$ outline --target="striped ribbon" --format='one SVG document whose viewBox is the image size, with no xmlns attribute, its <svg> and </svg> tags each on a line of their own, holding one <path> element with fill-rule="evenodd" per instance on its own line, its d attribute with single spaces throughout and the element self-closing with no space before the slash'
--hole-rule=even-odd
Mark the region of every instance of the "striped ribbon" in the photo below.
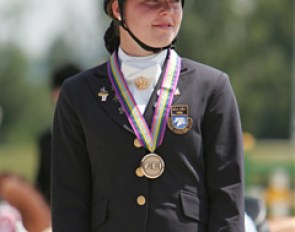
<svg viewBox="0 0 295 232">
<path fill-rule="evenodd" d="M 116 94 L 133 129 L 135 134 L 142 146 L 149 150 L 150 152 L 154 152 L 158 146 L 162 143 L 166 127 L 166 124 L 169 112 L 177 85 L 178 79 L 180 74 L 181 60 L 180 58 L 174 50 L 168 50 L 168 58 L 164 74 L 159 96 L 157 101 L 152 123 L 150 130 L 133 97 L 129 89 L 122 72 L 121 72 L 117 54 L 117 52 L 113 53 L 108 63 L 108 75 Z"/>
</svg>

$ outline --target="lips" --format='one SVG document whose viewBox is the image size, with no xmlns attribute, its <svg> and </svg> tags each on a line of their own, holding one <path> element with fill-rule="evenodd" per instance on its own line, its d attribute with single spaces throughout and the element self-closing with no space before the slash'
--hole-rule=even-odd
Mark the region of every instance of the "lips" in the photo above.
<svg viewBox="0 0 295 232">
<path fill-rule="evenodd" d="M 165 29 L 169 29 L 173 27 L 172 23 L 166 22 L 159 22 L 161 23 L 156 23 L 152 25 L 155 27 Z"/>
</svg>

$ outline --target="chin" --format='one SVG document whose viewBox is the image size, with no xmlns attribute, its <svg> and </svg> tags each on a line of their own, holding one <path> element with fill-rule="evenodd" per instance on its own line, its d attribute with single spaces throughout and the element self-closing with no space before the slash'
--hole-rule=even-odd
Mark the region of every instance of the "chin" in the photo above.
<svg viewBox="0 0 295 232">
<path fill-rule="evenodd" d="M 148 43 L 148 42 L 146 43 L 150 46 L 155 47 L 165 47 L 171 44 L 174 38 L 173 39 L 165 40 L 162 39 L 158 40 L 153 40 L 153 41 Z"/>
<path fill-rule="evenodd" d="M 157 46 L 154 47 L 165 47 L 169 45 L 174 41 L 172 40 L 167 41 L 169 42 L 163 42 L 159 43 L 161 42 L 157 43 Z"/>
<path fill-rule="evenodd" d="M 158 47 L 163 47 L 167 46 L 172 43 L 175 38 L 174 36 L 170 36 L 165 38 L 164 36 L 160 38 L 159 38 L 157 42 L 156 42 L 158 45 Z"/>
</svg>

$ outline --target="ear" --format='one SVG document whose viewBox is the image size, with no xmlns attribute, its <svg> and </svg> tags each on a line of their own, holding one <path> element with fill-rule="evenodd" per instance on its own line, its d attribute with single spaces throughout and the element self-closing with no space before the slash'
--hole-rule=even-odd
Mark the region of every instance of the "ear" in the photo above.
<svg viewBox="0 0 295 232">
<path fill-rule="evenodd" d="M 116 1 L 113 1 L 112 6 L 112 11 L 114 18 L 119 20 L 120 22 L 121 18 L 119 6 L 118 0 L 114 0 Z"/>
</svg>

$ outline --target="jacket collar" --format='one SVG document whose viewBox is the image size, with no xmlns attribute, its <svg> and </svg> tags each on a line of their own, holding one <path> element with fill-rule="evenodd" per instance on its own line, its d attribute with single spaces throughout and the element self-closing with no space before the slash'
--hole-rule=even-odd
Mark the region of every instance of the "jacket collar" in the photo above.
<svg viewBox="0 0 295 232">
<path fill-rule="evenodd" d="M 108 77 L 107 67 L 107 62 L 93 69 L 93 75 L 86 76 L 90 87 L 93 93 L 97 99 L 98 104 L 109 117 L 113 119 L 116 123 L 128 131 L 134 134 L 133 130 L 130 125 L 128 119 L 125 115 L 116 96 L 110 81 Z M 182 60 L 180 76 L 178 82 L 177 88 L 181 94 L 174 97 L 172 105 L 173 104 L 180 100 L 185 89 L 188 78 L 189 69 L 185 62 Z M 157 99 L 157 91 L 159 88 L 162 81 L 162 75 L 155 89 L 145 110 L 144 117 L 148 125 L 151 126 L 152 121 L 154 112 L 154 106 Z M 102 101 L 104 100 L 99 95 L 104 88 L 108 94 L 106 101 Z"/>
</svg>

